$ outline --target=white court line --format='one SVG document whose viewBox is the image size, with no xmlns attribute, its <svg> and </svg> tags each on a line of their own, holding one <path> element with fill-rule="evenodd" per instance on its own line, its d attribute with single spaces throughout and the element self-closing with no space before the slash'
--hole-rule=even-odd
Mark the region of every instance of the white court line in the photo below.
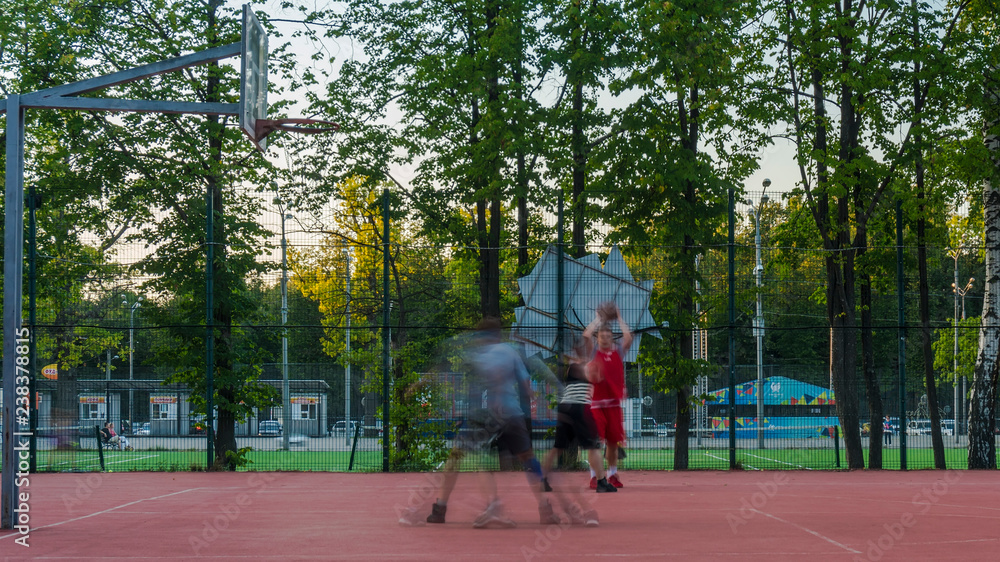
<svg viewBox="0 0 1000 562">
<path fill-rule="evenodd" d="M 713 455 L 706 452 L 702 452 L 702 454 L 709 457 L 727 462 L 729 461 L 729 459 Z M 744 464 L 743 466 L 750 469 L 751 470 L 760 470 L 753 466 Z"/>
<path fill-rule="evenodd" d="M 160 455 L 146 455 L 148 456 L 136 457 L 131 457 L 126 459 L 115 461 L 107 461 L 103 464 L 116 464 L 123 463 L 152 458 L 158 458 Z M 99 462 L 95 464 L 85 465 L 89 467 L 94 467 L 101 466 Z"/>
<path fill-rule="evenodd" d="M 159 496 L 141 499 L 130 502 L 104 510 L 86 515 L 51 524 L 38 527 L 32 527 L 32 530 L 41 529 L 58 526 L 111 512 L 147 501 L 161 499 L 197 490 L 203 489 L 203 487 L 199 487 L 175 492 Z M 0 540 L 16 536 L 22 536 L 17 532 L 11 534 L 0 536 Z"/>
<path fill-rule="evenodd" d="M 125 507 L 146 501 L 157 500 L 203 489 L 203 487 L 197 488 L 190 488 L 176 492 L 172 492 L 161 496 L 154 496 L 150 498 L 145 498 L 113 507 L 100 511 L 95 512 L 88 515 L 84 515 L 56 523 L 52 523 L 38 527 L 32 527 L 32 530 L 41 529 L 46 529 L 50 527 L 55 527 L 83 519 L 88 519 L 92 517 L 118 510 Z M 12 534 L 0 536 L 0 540 L 21 536 L 21 533 L 10 533 Z"/>
<path fill-rule="evenodd" d="M 795 466 L 807 470 L 814 470 L 811 468 L 807 467 L 798 464 L 790 463 L 767 457 L 764 457 L 744 452 L 744 455 L 762 459 L 790 466 Z"/>
<path fill-rule="evenodd" d="M 93 457 L 89 457 L 81 459 L 75 459 L 67 461 L 63 461 L 58 463 L 55 463 L 56 466 L 60 465 L 71 464 L 82 461 L 88 461 L 97 459 L 100 457 L 94 456 Z"/>
<path fill-rule="evenodd" d="M 795 523 L 761 511 L 751 507 L 751 511 L 760 514 L 778 521 L 787 524 L 804 531 L 828 542 L 844 549 L 854 554 L 862 554 L 862 553 L 819 533 Z"/>
</svg>

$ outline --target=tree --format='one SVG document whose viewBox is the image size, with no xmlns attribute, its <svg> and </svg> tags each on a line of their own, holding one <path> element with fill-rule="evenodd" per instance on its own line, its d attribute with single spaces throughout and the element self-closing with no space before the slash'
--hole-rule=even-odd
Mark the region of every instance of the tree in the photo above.
<svg viewBox="0 0 1000 562">
<path fill-rule="evenodd" d="M 318 303 L 324 328 L 323 351 L 346 365 L 347 361 L 363 370 L 363 391 L 380 394 L 383 388 L 382 351 L 383 258 L 390 261 L 390 288 L 393 316 L 391 330 L 392 359 L 389 433 L 382 438 L 392 440 L 390 463 L 393 469 L 429 469 L 444 459 L 443 441 L 425 422 L 434 417 L 443 396 L 434 381 L 423 376 L 437 360 L 436 349 L 450 333 L 439 329 L 419 329 L 418 326 L 436 327 L 451 324 L 451 310 L 441 289 L 446 284 L 442 276 L 446 262 L 442 255 L 415 235 L 416 227 L 404 210 L 393 213 L 390 234 L 391 255 L 384 255 L 381 243 L 384 221 L 381 208 L 385 185 L 372 184 L 364 178 L 355 177 L 338 183 L 330 189 L 338 194 L 335 213 L 324 220 L 322 244 L 316 248 L 290 252 L 290 262 L 302 293 Z M 346 307 L 347 303 L 345 250 L 352 252 L 351 287 L 351 351 L 346 350 Z"/>
<path fill-rule="evenodd" d="M 663 346 L 655 345 L 643 355 L 644 372 L 654 374 L 661 389 L 676 389 L 678 416 L 674 467 L 687 468 L 690 386 L 706 369 L 705 363 L 693 359 L 692 335 L 700 320 L 695 315 L 695 283 L 699 278 L 695 265 L 698 254 L 713 242 L 725 210 L 726 197 L 731 187 L 753 167 L 749 146 L 760 117 L 738 100 L 748 87 L 746 70 L 760 63 L 743 43 L 747 38 L 738 32 L 745 19 L 754 17 L 752 3 L 675 2 L 662 4 L 638 3 L 624 11 L 633 15 L 625 26 L 634 31 L 622 54 L 630 71 L 623 78 L 612 82 L 612 92 L 637 91 L 640 97 L 617 115 L 613 135 L 601 152 L 608 171 L 591 187 L 592 199 L 605 201 L 604 219 L 614 230 L 608 241 L 630 243 L 638 254 L 652 245 L 662 248 L 663 270 L 657 272 L 657 278 L 670 280 L 655 289 L 653 313 L 673 326 Z M 675 268 L 676 274 L 666 274 L 667 268 Z"/>
<path fill-rule="evenodd" d="M 56 363 L 60 372 L 54 395 L 54 410 L 63 425 L 75 424 L 78 415 L 77 384 L 81 366 L 97 357 L 102 363 L 108 350 L 118 351 L 125 333 L 120 306 L 121 295 L 132 290 L 121 278 L 125 270 L 115 249 L 135 222 L 148 214 L 140 195 L 148 186 L 130 173 L 130 158 L 107 148 L 103 115 L 74 111 L 30 110 L 25 135 L 26 181 L 30 229 L 37 233 L 29 242 L 26 292 L 31 292 L 37 311 L 33 333 L 39 365 Z M 42 5 L 21 1 L 0 1 L 0 10 L 12 17 L 0 19 L 0 88 L 5 93 L 28 93 L 121 69 L 108 64 L 106 30 L 120 24 L 122 6 L 97 6 L 76 2 L 61 2 Z"/>
<path fill-rule="evenodd" d="M 968 465 L 970 469 L 996 469 L 995 422 L 1000 344 L 1000 310 L 997 303 L 1000 298 L 1000 201 L 1000 52 L 995 41 L 990 40 L 980 43 L 980 39 L 993 37 L 1000 28 L 1000 6 L 993 0 L 972 1 L 961 26 L 967 41 L 976 47 L 969 58 L 970 66 L 980 71 L 977 77 L 980 81 L 970 81 L 967 102 L 976 108 L 982 132 L 982 164 L 983 176 L 981 180 L 984 221 L 985 284 L 982 317 L 979 333 L 979 343 L 971 389 L 969 411 L 969 442 Z"/>
<path fill-rule="evenodd" d="M 391 177 L 387 167 L 394 162 L 417 163 L 417 176 L 409 186 L 398 185 L 416 210 L 427 233 L 474 250 L 479 262 L 480 314 L 500 316 L 501 282 L 500 243 L 504 238 L 504 206 L 517 199 L 521 210 L 519 233 L 523 239 L 527 222 L 525 197 L 538 193 L 525 187 L 534 175 L 528 160 L 542 132 L 532 126 L 536 103 L 528 85 L 537 79 L 533 5 L 524 2 L 504 3 L 490 1 L 483 5 L 432 2 L 415 5 L 351 2 L 332 34 L 361 42 L 366 60 L 345 60 L 329 87 L 329 97 L 315 102 L 316 111 L 336 117 L 353 140 L 337 148 L 338 159 L 322 164 L 343 179 L 354 174 L 375 183 Z M 400 125 L 384 125 L 387 118 Z"/>
<path fill-rule="evenodd" d="M 863 468 L 864 461 L 858 428 L 858 402 L 856 378 L 858 325 L 857 276 L 856 262 L 868 224 L 886 194 L 891 193 L 898 173 L 913 154 L 914 135 L 924 133 L 931 124 L 943 123 L 954 111 L 931 114 L 907 104 L 890 105 L 907 98 L 913 100 L 913 60 L 919 60 L 934 71 L 935 81 L 948 82 L 954 67 L 945 55 L 961 6 L 942 14 L 923 4 L 911 9 L 892 3 L 875 5 L 849 0 L 831 4 L 779 2 L 770 5 L 781 37 L 781 65 L 775 80 L 786 87 L 789 97 L 786 118 L 797 146 L 801 188 L 827 252 L 827 315 L 830 328 L 830 371 L 841 423 L 845 430 L 845 445 L 849 468 Z M 924 22 L 923 37 L 931 38 L 918 50 L 913 49 L 912 30 L 915 19 Z M 919 89 L 918 97 L 925 98 L 933 80 L 926 80 Z M 909 187 L 896 186 L 897 196 L 904 197 Z M 907 131 L 900 141 L 895 133 L 900 127 Z"/>
<path fill-rule="evenodd" d="M 206 317 L 214 327 L 210 337 L 217 351 L 212 367 L 217 372 L 213 400 L 219 412 L 215 466 L 233 469 L 239 462 L 234 434 L 235 422 L 257 406 L 271 404 L 272 393 L 256 382 L 255 364 L 259 350 L 241 337 L 244 324 L 259 319 L 257 306 L 245 282 L 261 270 L 256 242 L 266 231 L 244 217 L 229 212 L 229 204 L 252 216 L 260 201 L 252 192 L 232 190 L 233 184 L 257 179 L 257 172 L 269 165 L 252 151 L 236 129 L 226 127 L 226 119 L 127 113 L 112 117 L 102 113 L 46 112 L 55 124 L 49 138 L 60 141 L 40 150 L 57 158 L 43 161 L 52 185 L 66 190 L 41 194 L 43 203 L 51 198 L 54 212 L 38 216 L 47 236 L 66 241 L 63 248 L 83 248 L 72 259 L 97 265 L 114 261 L 114 244 L 126 241 L 147 245 L 148 253 L 127 268 L 127 287 L 140 275 L 150 275 L 143 289 L 179 306 L 172 308 L 148 306 L 149 317 L 170 326 L 175 347 L 161 347 L 160 363 L 177 367 L 170 380 L 189 383 L 196 407 L 206 408 Z M 75 2 L 52 4 L 38 10 L 39 18 L 25 18 L 25 25 L 39 30 L 32 50 L 25 48 L 23 66 L 36 85 L 50 86 L 101 75 L 219 45 L 239 42 L 239 19 L 218 0 L 198 4 L 139 0 L 97 6 Z M 231 65 L 215 64 L 121 85 L 109 95 L 135 99 L 234 102 L 239 93 Z M 206 315 L 206 271 L 214 277 L 213 306 Z M 279 70 L 287 68 L 281 46 L 272 50 L 271 60 Z M 100 234 L 100 242 L 89 246 L 78 241 L 84 230 Z M 213 217 L 213 235 L 206 237 L 205 216 Z M 205 270 L 205 248 L 211 248 L 215 256 Z M 16 13 L 30 3 L 21 3 L 6 13 Z M 5 30 L 4 38 L 18 36 L 17 30 Z M 83 281 L 82 290 L 93 290 L 93 282 Z M 66 224 L 78 224 L 80 231 L 64 228 Z M 118 275 L 118 271 L 104 270 L 103 275 Z"/>
</svg>

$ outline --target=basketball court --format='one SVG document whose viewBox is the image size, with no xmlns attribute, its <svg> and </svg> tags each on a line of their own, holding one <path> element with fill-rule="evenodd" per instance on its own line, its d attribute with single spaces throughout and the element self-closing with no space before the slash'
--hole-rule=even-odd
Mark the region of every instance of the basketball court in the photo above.
<svg viewBox="0 0 1000 562">
<path fill-rule="evenodd" d="M 3 517 L 8 518 L 13 505 L 15 530 L 0 530 L 0 550 L 4 562 L 27 560 L 207 560 L 216 561 L 351 560 L 562 560 L 622 558 L 637 560 L 993 560 L 1000 543 L 1000 489 L 995 472 L 951 471 L 877 472 L 801 471 L 625 471 L 625 487 L 615 494 L 586 494 L 600 515 L 600 528 L 539 524 L 536 506 L 521 473 L 505 472 L 496 475 L 508 515 L 519 524 L 514 529 L 472 529 L 471 522 L 485 505 L 472 474 L 463 474 L 452 497 L 446 525 L 399 526 L 399 511 L 413 505 L 427 511 L 436 494 L 439 474 L 415 473 L 255 472 L 58 472 L 31 474 L 15 481 L 14 436 L 26 435 L 27 416 L 16 416 L 11 401 L 4 404 Z M 31 394 L 14 391 L 18 373 L 29 369 L 16 362 L 21 319 L 22 243 L 15 233 L 23 232 L 23 145 L 25 108 L 198 113 L 239 116 L 241 127 L 261 151 L 270 131 L 317 133 L 333 130 L 334 124 L 305 119 L 267 119 L 267 36 L 246 7 L 241 42 L 102 77 L 7 99 L 7 201 L 4 304 L 4 391 L 7 396 Z M 196 104 L 158 100 L 120 100 L 79 95 L 103 88 L 233 56 L 241 56 L 241 92 L 239 104 Z M 587 484 L 587 473 L 571 473 L 552 483 L 559 489 Z M 112 471 L 123 467 L 114 458 L 103 466 Z"/>
<path fill-rule="evenodd" d="M 699 560 L 993 560 L 1000 541 L 1000 486 L 993 472 L 948 471 L 884 472 L 751 471 L 745 472 L 624 472 L 625 488 L 614 494 L 586 494 L 600 514 L 600 528 L 539 524 L 535 503 L 526 488 L 523 473 L 498 473 L 498 485 L 509 516 L 519 524 L 515 529 L 473 529 L 470 523 L 484 506 L 473 474 L 463 474 L 450 502 L 447 524 L 400 527 L 397 510 L 434 501 L 437 479 L 436 474 L 257 473 L 73 473 L 32 475 L 30 487 L 29 548 L 14 544 L 19 532 L 2 531 L 0 543 L 5 562 L 24 560 L 394 560 L 560 560 L 605 558 Z M 573 485 L 586 485 L 585 472 L 565 475 Z"/>
</svg>

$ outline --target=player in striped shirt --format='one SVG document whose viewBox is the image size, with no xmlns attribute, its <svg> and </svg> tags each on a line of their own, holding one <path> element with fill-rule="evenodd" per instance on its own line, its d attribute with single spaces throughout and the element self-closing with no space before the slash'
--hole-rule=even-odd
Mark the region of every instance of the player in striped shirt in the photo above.
<svg viewBox="0 0 1000 562">
<path fill-rule="evenodd" d="M 592 466 L 603 468 L 603 462 L 600 456 L 600 445 L 588 408 L 593 390 L 585 365 L 592 352 L 589 338 L 579 337 L 575 343 L 573 350 L 568 356 L 569 363 L 564 370 L 563 389 L 559 400 L 554 447 L 546 455 L 543 462 L 543 473 L 549 475 L 557 457 L 562 451 L 568 448 L 575 438 L 579 447 L 588 451 L 588 460 Z M 577 497 L 575 505 L 560 494 L 560 501 L 572 521 L 593 526 L 598 525 L 597 514 L 582 498 L 575 487 L 570 487 L 571 492 Z M 597 489 L 598 493 L 617 492 L 616 488 L 607 482 L 602 473 Z"/>
</svg>

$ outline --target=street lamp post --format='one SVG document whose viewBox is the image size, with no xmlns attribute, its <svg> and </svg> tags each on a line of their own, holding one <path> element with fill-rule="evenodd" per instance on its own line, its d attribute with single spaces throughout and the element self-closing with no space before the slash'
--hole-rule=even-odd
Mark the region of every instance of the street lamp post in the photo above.
<svg viewBox="0 0 1000 562">
<path fill-rule="evenodd" d="M 351 340 L 351 314 L 350 310 L 351 294 L 351 254 L 349 248 L 344 248 L 344 253 L 346 261 L 346 290 L 347 294 L 346 303 L 346 342 L 345 349 L 347 357 L 344 379 L 345 383 L 345 444 L 349 444 L 351 435 L 351 416 L 350 411 L 351 399 L 350 395 L 351 389 L 351 364 L 350 360 Z"/>
<path fill-rule="evenodd" d="M 768 179 L 764 179 L 762 183 L 764 189 L 761 196 L 759 203 L 755 205 L 751 202 L 751 209 L 755 223 L 755 236 L 756 264 L 754 269 L 757 290 L 756 301 L 756 314 L 754 320 L 754 334 L 756 338 L 756 349 L 757 383 L 756 387 L 757 407 L 757 432 L 758 448 L 764 449 L 763 418 L 764 405 L 763 400 L 763 350 L 764 322 L 762 308 L 762 294 L 761 290 L 762 284 L 763 268 L 761 250 L 760 216 L 763 205 L 769 201 L 765 190 L 772 182 Z"/>
<path fill-rule="evenodd" d="M 110 422 L 110 414 L 111 400 L 110 395 L 111 365 L 112 358 L 111 357 L 111 350 L 107 349 L 106 374 L 106 382 L 105 419 L 105 423 Z"/>
<path fill-rule="evenodd" d="M 955 262 L 953 287 L 954 297 L 954 306 L 953 369 L 955 378 L 954 383 L 954 399 L 953 412 L 956 437 L 962 433 L 960 423 L 963 418 L 965 387 L 966 381 L 964 375 L 960 382 L 958 377 L 959 329 L 959 300 L 961 296 L 961 320 L 965 321 L 965 297 L 975 280 L 971 277 L 964 288 L 958 287 L 958 253 L 954 253 Z"/>
<path fill-rule="evenodd" d="M 282 200 L 278 197 L 273 200 L 278 207 L 281 218 L 281 239 L 282 261 L 281 294 L 282 342 L 282 393 L 283 397 L 282 420 L 282 450 L 289 450 L 291 422 L 290 386 L 288 368 L 288 347 L 286 323 L 288 314 L 287 291 L 287 253 L 286 220 L 291 219 L 292 215 L 287 213 Z"/>
<path fill-rule="evenodd" d="M 127 298 L 123 300 L 122 304 L 130 307 L 129 342 L 129 430 L 130 432 L 133 421 L 134 409 L 133 405 L 134 401 L 134 392 L 133 388 L 134 372 L 134 320 L 136 311 L 141 305 L 143 299 L 140 295 L 133 304 L 129 305 Z"/>
</svg>

